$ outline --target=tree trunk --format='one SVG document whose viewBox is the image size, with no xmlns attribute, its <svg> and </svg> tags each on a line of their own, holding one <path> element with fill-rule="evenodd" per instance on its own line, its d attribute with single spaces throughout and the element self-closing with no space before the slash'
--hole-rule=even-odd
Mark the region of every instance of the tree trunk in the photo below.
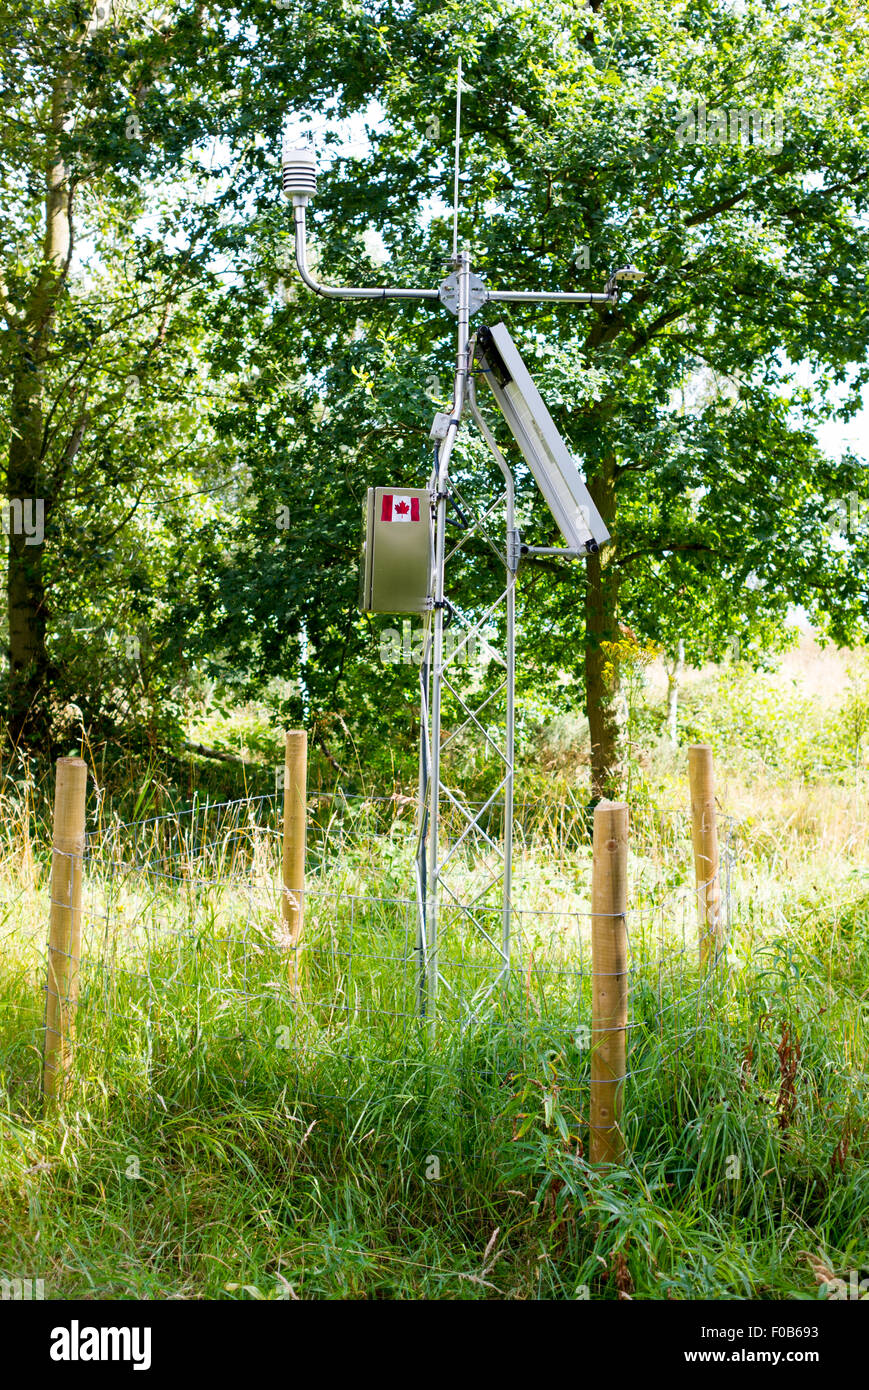
<svg viewBox="0 0 869 1390">
<path fill-rule="evenodd" d="M 42 267 L 34 289 L 20 315 L 10 308 L 17 345 L 12 371 L 11 433 L 7 474 L 7 494 L 9 501 L 7 598 L 9 634 L 9 679 L 7 693 L 7 733 L 16 745 L 47 747 L 50 740 L 53 675 L 46 645 L 47 609 L 44 564 L 44 522 L 53 501 L 56 481 L 47 475 L 44 458 L 44 369 L 52 343 L 54 319 L 59 298 L 63 292 L 72 252 L 71 189 L 59 148 L 71 83 L 63 71 L 53 85 L 45 157 L 45 216 L 42 245 Z M 27 507 L 27 522 L 41 521 L 40 527 L 21 524 Z"/>
<path fill-rule="evenodd" d="M 680 681 L 684 665 L 684 641 L 679 638 L 675 656 L 671 665 L 666 668 L 667 674 L 667 724 L 669 740 L 673 747 L 678 746 L 678 708 Z"/>
<path fill-rule="evenodd" d="M 621 693 L 618 654 L 620 635 L 618 622 L 619 574 L 614 564 L 616 543 L 610 543 L 599 554 L 590 556 L 587 562 L 585 667 L 586 703 L 591 749 L 591 790 L 593 799 L 616 799 L 624 783 L 626 768 L 626 714 Z M 616 513 L 615 460 L 608 456 L 598 474 L 588 480 L 589 491 L 606 525 L 612 531 Z"/>
<path fill-rule="evenodd" d="M 39 366 L 21 354 L 13 386 L 12 423 L 7 482 L 9 504 L 7 594 L 9 637 L 9 679 L 7 693 L 7 731 L 15 745 L 46 745 L 50 734 L 50 697 L 51 673 L 46 644 L 47 611 L 43 564 L 44 497 L 40 497 L 40 460 L 43 427 L 42 382 Z"/>
</svg>

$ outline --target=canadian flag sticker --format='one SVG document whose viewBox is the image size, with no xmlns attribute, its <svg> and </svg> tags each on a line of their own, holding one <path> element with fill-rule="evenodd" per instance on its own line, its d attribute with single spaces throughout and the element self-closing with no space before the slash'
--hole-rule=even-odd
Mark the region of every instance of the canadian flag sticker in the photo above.
<svg viewBox="0 0 869 1390">
<path fill-rule="evenodd" d="M 383 494 L 382 503 L 381 520 L 389 522 L 418 522 L 420 518 L 419 497 L 407 497 L 390 494 Z"/>
</svg>

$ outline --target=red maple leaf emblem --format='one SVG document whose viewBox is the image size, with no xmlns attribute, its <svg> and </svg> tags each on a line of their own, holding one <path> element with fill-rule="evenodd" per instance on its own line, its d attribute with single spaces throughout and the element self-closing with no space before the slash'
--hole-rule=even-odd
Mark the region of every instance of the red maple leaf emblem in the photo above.
<svg viewBox="0 0 869 1390">
<path fill-rule="evenodd" d="M 409 511 L 409 504 L 403 500 L 395 504 L 394 510 L 399 514 L 403 515 Z"/>
</svg>

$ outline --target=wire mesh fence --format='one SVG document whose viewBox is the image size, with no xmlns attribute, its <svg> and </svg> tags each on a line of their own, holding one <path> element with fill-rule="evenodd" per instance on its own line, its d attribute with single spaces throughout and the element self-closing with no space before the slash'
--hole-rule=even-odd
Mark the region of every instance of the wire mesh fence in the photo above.
<svg viewBox="0 0 869 1390">
<path fill-rule="evenodd" d="M 83 855 L 70 857 L 70 871 L 82 884 L 82 925 L 74 1035 L 69 1059 L 70 1085 L 132 1083 L 159 1096 L 162 1074 L 181 1059 L 192 1077 L 214 1066 L 232 1069 L 242 1083 L 264 1062 L 288 1079 L 314 1073 L 325 1055 L 341 1061 L 348 1085 L 358 1059 L 420 1059 L 435 1068 L 448 1041 L 469 1032 L 483 1038 L 493 1066 L 506 1066 L 518 1047 L 553 1052 L 574 1093 L 576 1115 L 583 1113 L 589 1091 L 592 1018 L 591 899 L 592 853 L 586 807 L 570 802 L 523 801 L 516 806 L 511 967 L 486 945 L 500 934 L 500 909 L 473 902 L 475 886 L 488 872 L 478 845 L 464 850 L 465 902 L 445 902 L 441 923 L 437 1033 L 420 1014 L 422 960 L 417 931 L 417 902 L 411 890 L 416 843 L 415 802 L 402 794 L 381 798 L 330 793 L 309 799 L 307 872 L 298 988 L 293 988 L 292 949 L 281 914 L 281 816 L 277 796 L 247 798 L 126 824 L 107 820 L 87 835 Z M 700 966 L 689 813 L 645 807 L 633 814 L 628 918 L 628 1082 L 661 1067 L 712 1024 L 727 972 L 721 956 L 706 970 Z M 0 941 L 10 1093 L 38 1094 L 46 1022 L 45 1001 L 57 976 L 47 957 L 45 895 L 32 883 L 14 909 L 4 909 Z M 738 836 L 734 821 L 722 818 L 721 882 L 726 927 L 730 926 Z M 498 834 L 500 807 L 491 806 L 490 831 Z M 446 821 L 446 837 L 461 833 Z"/>
</svg>

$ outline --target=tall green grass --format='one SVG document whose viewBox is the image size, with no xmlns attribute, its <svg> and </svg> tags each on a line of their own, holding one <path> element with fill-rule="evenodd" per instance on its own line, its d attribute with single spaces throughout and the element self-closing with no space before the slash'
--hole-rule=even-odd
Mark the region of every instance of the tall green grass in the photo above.
<svg viewBox="0 0 869 1390">
<path fill-rule="evenodd" d="M 45 1279 L 47 1297 L 146 1298 L 770 1298 L 819 1296 L 809 1257 L 822 1256 L 837 1273 L 867 1265 L 869 1106 L 866 1095 L 867 900 L 857 880 L 833 902 L 811 889 L 811 861 L 799 827 L 733 828 L 732 949 L 710 979 L 696 965 L 687 822 L 641 805 L 633 826 L 631 1072 L 625 1095 L 626 1162 L 598 1171 L 587 1164 L 589 973 L 588 895 L 590 860 L 582 810 L 538 801 L 518 845 L 516 887 L 521 929 L 510 979 L 498 982 L 494 959 L 479 937 L 447 921 L 440 1023 L 435 1033 L 417 1019 L 413 912 L 406 902 L 414 840 L 409 820 L 366 802 L 320 816 L 313 832 L 302 1001 L 291 999 L 279 926 L 276 823 L 270 801 L 127 828 L 103 814 L 86 871 L 86 934 L 77 1043 L 70 1097 L 58 1116 L 43 1117 L 38 1098 L 48 863 L 37 845 L 28 862 L 12 817 L 7 821 L 0 951 L 0 1181 L 5 1219 L 0 1236 L 0 1274 Z M 771 835 L 781 856 L 772 875 L 763 837 Z M 466 887 L 482 879 L 486 866 L 468 859 Z"/>
</svg>

